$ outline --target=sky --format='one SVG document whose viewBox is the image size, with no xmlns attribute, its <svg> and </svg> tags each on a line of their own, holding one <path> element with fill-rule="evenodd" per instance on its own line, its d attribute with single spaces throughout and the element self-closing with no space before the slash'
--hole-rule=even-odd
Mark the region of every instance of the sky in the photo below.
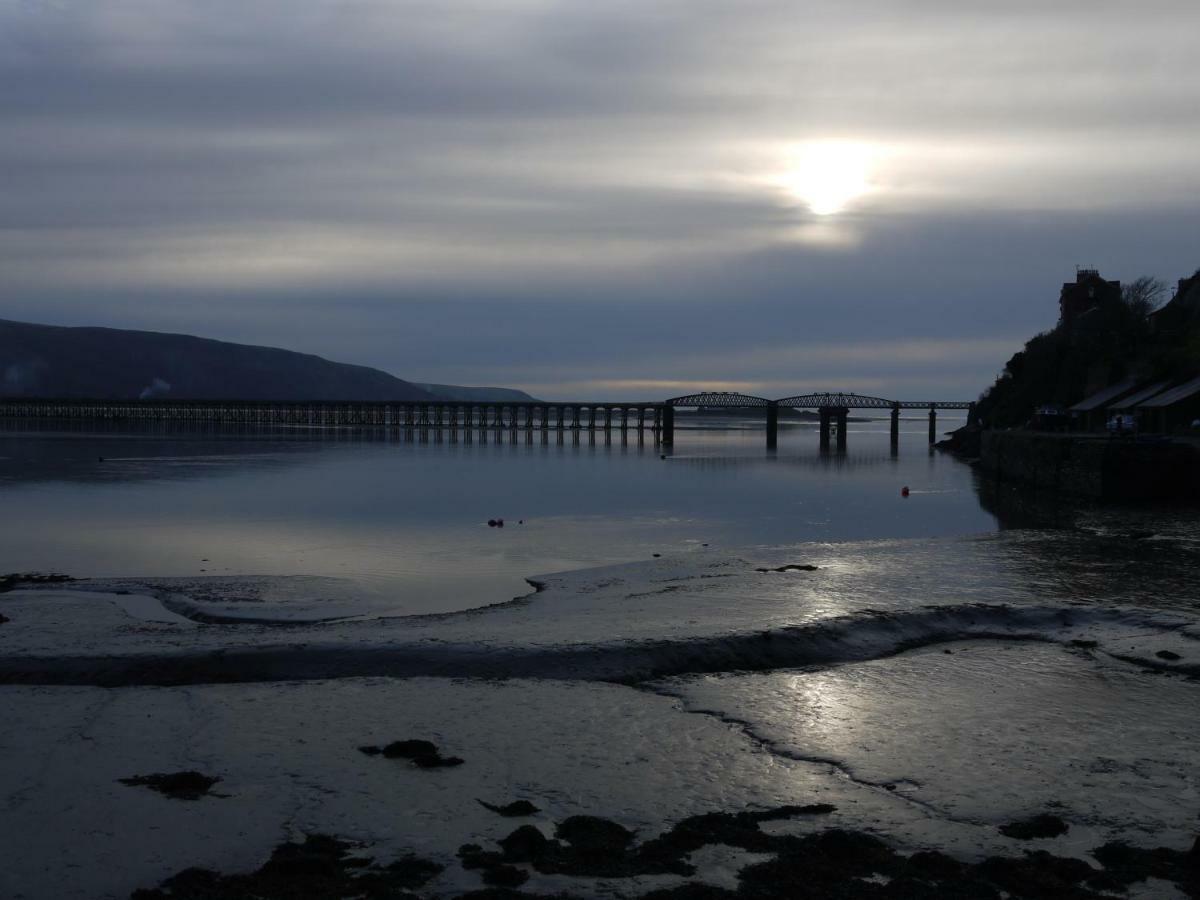
<svg viewBox="0 0 1200 900">
<path fill-rule="evenodd" d="M 1194 62 L 1200 7 L 1194 0 L 1009 0 L 1005 3 L 767 0 L 469 0 L 0 0 L 0 319 L 169 331 L 295 349 L 421 381 L 521 387 L 547 399 L 660 399 L 709 387 L 773 397 L 840 389 L 895 399 L 974 399 L 1027 338 L 1055 325 L 1059 287 L 1081 264 L 1123 281 L 1150 274 L 1172 283 L 1200 267 L 1200 69 Z"/>
</svg>

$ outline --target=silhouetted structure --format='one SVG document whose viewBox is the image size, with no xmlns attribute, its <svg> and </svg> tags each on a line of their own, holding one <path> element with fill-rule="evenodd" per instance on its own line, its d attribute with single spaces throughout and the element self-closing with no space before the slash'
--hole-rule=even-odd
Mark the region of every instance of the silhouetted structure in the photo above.
<svg viewBox="0 0 1200 900">
<path fill-rule="evenodd" d="M 936 441 L 936 410 L 941 409 L 965 409 L 973 421 L 975 404 L 968 401 L 896 401 L 847 393 L 806 394 L 775 400 L 728 392 L 709 392 L 673 398 L 663 402 L 482 402 L 432 401 L 381 402 L 305 402 L 202 400 L 150 400 L 128 401 L 14 398 L 0 399 L 0 418 L 37 420 L 166 421 L 262 426 L 349 426 L 449 430 L 452 441 L 460 430 L 500 429 L 549 432 L 620 431 L 623 437 L 633 430 L 641 441 L 648 430 L 665 446 L 673 445 L 675 408 L 745 408 L 765 411 L 768 448 L 777 445 L 779 408 L 814 409 L 819 413 L 821 447 L 826 450 L 835 434 L 838 450 L 845 450 L 849 409 L 890 409 L 892 444 L 897 444 L 900 409 L 928 409 L 930 444 Z"/>
<path fill-rule="evenodd" d="M 1102 304 L 1111 301 L 1121 301 L 1121 281 L 1109 281 L 1102 278 L 1097 269 L 1077 268 L 1076 281 L 1064 283 L 1060 295 L 1060 327 L 1068 327 L 1081 316 Z"/>
</svg>

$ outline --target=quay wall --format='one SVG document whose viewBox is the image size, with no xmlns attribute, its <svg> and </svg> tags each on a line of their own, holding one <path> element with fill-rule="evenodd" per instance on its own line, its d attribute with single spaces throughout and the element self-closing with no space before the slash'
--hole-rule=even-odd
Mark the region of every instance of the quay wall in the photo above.
<svg viewBox="0 0 1200 900">
<path fill-rule="evenodd" d="M 981 434 L 980 467 L 993 478 L 1103 500 L 1200 500 L 1200 444 L 1184 441 L 1155 442 L 1080 434 L 1060 434 L 1019 430 L 997 431 L 987 430 Z"/>
</svg>

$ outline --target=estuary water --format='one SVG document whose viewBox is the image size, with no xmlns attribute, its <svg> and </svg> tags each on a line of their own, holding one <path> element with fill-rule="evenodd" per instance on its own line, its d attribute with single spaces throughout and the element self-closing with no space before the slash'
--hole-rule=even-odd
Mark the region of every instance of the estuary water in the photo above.
<svg viewBox="0 0 1200 900">
<path fill-rule="evenodd" d="M 254 576 L 309 576 L 320 581 L 291 583 L 293 589 L 349 600 L 364 610 L 395 615 L 448 612 L 497 603 L 528 593 L 527 576 L 713 549 L 823 541 L 952 536 L 995 531 L 998 520 L 981 506 L 971 467 L 927 447 L 927 419 L 903 419 L 898 454 L 891 453 L 887 419 L 850 423 L 846 453 L 820 453 L 815 424 L 784 425 L 776 451 L 767 451 L 761 422 L 720 419 L 701 427 L 680 427 L 671 451 L 621 434 L 490 432 L 451 442 L 447 434 L 332 430 L 114 430 L 109 426 L 27 430 L 11 426 L 0 434 L 0 573 L 39 571 L 86 577 L 168 577 L 184 579 Z M 963 424 L 947 416 L 944 429 Z"/>
<path fill-rule="evenodd" d="M 0 897 L 120 898 L 196 867 L 224 873 L 255 872 L 283 841 L 330 834 L 384 864 L 416 854 L 437 864 L 419 896 L 439 900 L 481 887 L 481 874 L 460 856 L 464 843 L 503 848 L 519 822 L 548 838 L 576 816 L 603 816 L 647 841 L 714 812 L 768 811 L 770 833 L 805 840 L 878 840 L 904 856 L 928 849 L 950 854 L 1012 897 L 1082 896 L 1073 886 L 1103 869 L 1104 895 L 1159 899 L 1188 896 L 1199 801 L 1194 753 L 1200 734 L 1200 518 L 1195 510 L 1101 509 L 994 487 L 960 460 L 928 450 L 926 420 L 908 421 L 893 456 L 886 422 L 851 423 L 846 454 L 820 454 L 815 427 L 788 426 L 773 453 L 753 422 L 678 430 L 672 452 L 603 435 L 473 435 L 471 440 L 360 432 L 110 431 L 93 428 L 0 432 L 0 572 L 60 571 L 92 581 L 18 585 L 0 595 L 0 824 L 12 862 L 0 868 Z M 631 900 L 683 885 L 692 875 L 582 869 L 571 875 L 521 863 L 531 894 Z M 688 857 L 696 881 L 730 890 L 752 884 L 767 855 L 730 848 L 721 834 Z M 174 771 L 219 778 L 213 797 L 180 803 L 129 780 Z M 363 751 L 406 739 L 428 740 L 463 764 L 431 769 Z M 514 821 L 483 804 L 528 800 L 538 812 Z M 1053 828 L 1034 839 L 1013 831 L 1049 815 Z M 860 871 L 864 892 L 895 870 Z M 1045 886 L 1063 870 L 1075 880 L 1058 892 Z M 964 896 L 947 883 L 928 895 Z"/>
</svg>

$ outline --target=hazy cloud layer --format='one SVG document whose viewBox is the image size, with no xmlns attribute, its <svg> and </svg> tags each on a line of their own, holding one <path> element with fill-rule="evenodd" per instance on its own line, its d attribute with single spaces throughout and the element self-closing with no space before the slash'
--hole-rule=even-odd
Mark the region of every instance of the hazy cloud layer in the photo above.
<svg viewBox="0 0 1200 900">
<path fill-rule="evenodd" d="M 798 3 L 781 0 L 581 3 L 522 0 L 455 2 L 157 0 L 0 0 L 0 317 L 184 331 L 306 350 L 419 380 L 521 386 L 549 396 L 651 395 L 712 383 L 770 394 L 825 387 L 912 396 L 975 395 L 1028 334 L 1054 324 L 1057 285 L 1085 263 L 1121 279 L 1151 273 L 1174 280 L 1200 266 L 1200 77 L 1193 62 L 1200 7 L 1186 0 L 980 4 L 924 2 Z M 810 183 L 850 178 L 838 215 L 815 216 Z M 812 147 L 861 158 L 862 173 L 810 172 Z"/>
</svg>

